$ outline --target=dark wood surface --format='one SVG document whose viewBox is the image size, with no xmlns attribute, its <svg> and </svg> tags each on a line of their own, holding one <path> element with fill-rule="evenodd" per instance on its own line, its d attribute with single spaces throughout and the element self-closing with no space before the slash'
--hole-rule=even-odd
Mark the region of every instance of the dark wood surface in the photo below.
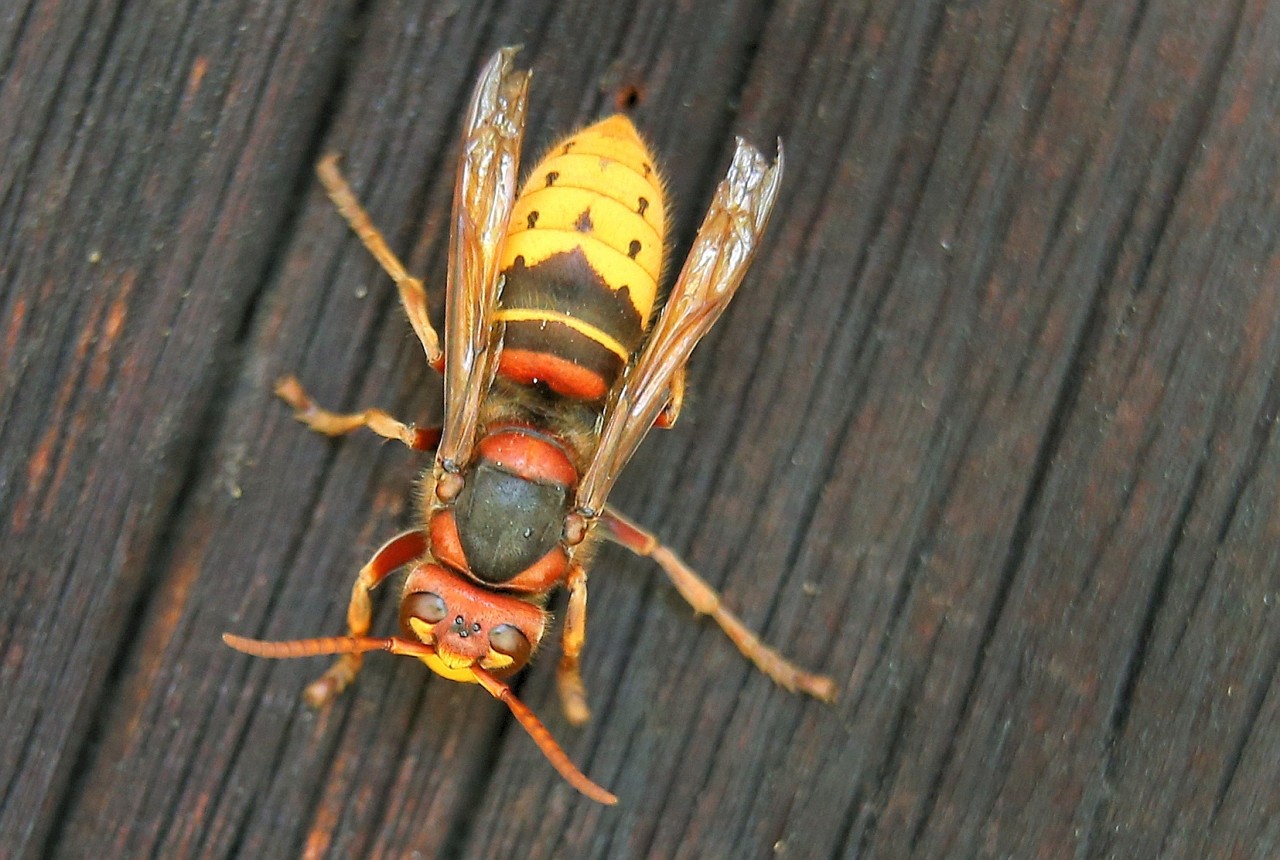
<svg viewBox="0 0 1280 860">
<path fill-rule="evenodd" d="M 1265 0 L 679 3 L 518 2 L 72 3 L 38 0 L 0 10 L 0 542 L 4 557 L 0 641 L 0 857 L 1226 857 L 1280 857 L 1280 499 L 1280 242 L 1280 7 Z M 555 644 L 523 678 L 519 690 L 585 771 L 622 798 L 606 810 L 565 786 L 503 709 L 477 689 L 432 678 L 415 660 L 373 659 L 353 689 L 326 712 L 308 711 L 298 693 L 325 662 L 252 660 L 221 645 L 221 631 L 282 638 L 340 632 L 351 578 L 372 549 L 407 521 L 417 456 L 364 434 L 334 443 L 307 432 L 269 392 L 274 377 L 294 370 L 321 401 L 342 409 L 376 404 L 414 421 L 438 416 L 440 391 L 385 279 L 322 196 L 311 168 L 331 148 L 392 244 L 439 288 L 459 113 L 481 62 L 510 42 L 534 71 L 529 149 L 637 95 L 636 119 L 664 158 L 682 252 L 738 133 L 763 144 L 785 137 L 789 166 L 773 228 L 740 298 L 694 357 L 691 402 L 678 428 L 646 443 L 613 498 L 694 564 L 768 640 L 841 684 L 832 707 L 787 694 L 750 669 L 711 623 L 696 619 L 653 566 L 610 549 L 594 567 L 585 672 L 595 720 L 579 731 L 565 724 L 554 695 Z M 394 624 L 394 599 L 382 600 L 377 628 Z"/>
</svg>

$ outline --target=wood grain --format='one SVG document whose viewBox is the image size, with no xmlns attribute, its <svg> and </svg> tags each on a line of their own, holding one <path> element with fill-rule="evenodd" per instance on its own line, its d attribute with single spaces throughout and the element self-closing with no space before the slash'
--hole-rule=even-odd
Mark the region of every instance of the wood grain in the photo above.
<svg viewBox="0 0 1280 860">
<path fill-rule="evenodd" d="M 890 2 L 391 2 L 83 4 L 38 0 L 0 12 L 0 575 L 0 857 L 1272 857 L 1279 854 L 1280 448 L 1274 430 L 1280 410 L 1280 8 L 1260 0 Z M 351 578 L 368 554 L 407 520 L 418 456 L 365 435 L 332 442 L 307 432 L 269 392 L 276 375 L 295 371 L 320 402 L 341 409 L 378 405 L 409 421 L 438 417 L 440 391 L 385 279 L 328 204 L 311 174 L 320 153 L 334 151 L 374 219 L 439 300 L 459 114 L 481 62 L 500 45 L 519 43 L 533 72 L 529 154 L 635 93 L 635 120 L 664 159 L 681 255 L 739 134 L 764 146 L 784 137 L 789 167 L 769 237 L 736 303 L 696 354 L 681 424 L 644 445 L 613 497 L 618 506 L 665 537 L 770 642 L 841 683 L 832 707 L 785 694 L 759 675 L 642 560 L 606 550 L 595 565 L 584 673 L 595 718 L 578 731 L 558 713 L 554 646 L 520 679 L 519 692 L 588 774 L 622 798 L 605 810 L 566 787 L 497 702 L 404 660 L 371 658 L 355 687 L 326 712 L 308 711 L 298 694 L 324 663 L 254 661 L 221 645 L 221 632 L 280 638 L 340 632 Z M 382 600 L 375 630 L 394 625 L 394 599 Z"/>
</svg>

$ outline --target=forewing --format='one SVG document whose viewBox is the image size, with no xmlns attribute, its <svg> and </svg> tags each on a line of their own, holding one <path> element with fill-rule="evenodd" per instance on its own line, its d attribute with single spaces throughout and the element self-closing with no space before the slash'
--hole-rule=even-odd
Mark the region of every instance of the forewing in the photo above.
<svg viewBox="0 0 1280 860">
<path fill-rule="evenodd" d="M 613 392 L 605 412 L 598 447 L 580 482 L 577 499 L 578 509 L 589 518 L 601 514 L 608 494 L 621 471 L 669 399 L 673 377 L 686 364 L 694 347 L 720 316 L 740 284 L 758 246 L 774 202 L 782 173 L 783 159 L 780 141 L 777 160 L 771 166 L 761 153 L 740 138 L 727 176 L 718 186 L 711 205 L 664 308 L 640 354 Z"/>
<path fill-rule="evenodd" d="M 462 151 L 455 187 L 446 298 L 444 391 L 445 401 L 443 433 L 437 451 L 437 466 L 456 473 L 471 458 L 482 399 L 493 377 L 499 345 L 494 335 L 493 319 L 500 289 L 498 261 L 516 191 L 520 149 L 524 125 L 529 73 L 512 70 L 516 48 L 501 49 L 485 66 L 472 95 L 463 130 Z"/>
</svg>

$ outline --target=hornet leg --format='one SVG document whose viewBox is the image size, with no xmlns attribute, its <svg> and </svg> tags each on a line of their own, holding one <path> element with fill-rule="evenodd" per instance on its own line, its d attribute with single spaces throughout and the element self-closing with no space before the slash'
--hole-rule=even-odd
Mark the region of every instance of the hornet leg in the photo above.
<svg viewBox="0 0 1280 860">
<path fill-rule="evenodd" d="M 402 304 L 411 324 L 423 347 L 429 364 L 438 371 L 442 369 L 444 360 L 439 337 L 429 319 L 426 295 L 422 281 L 410 275 L 373 224 L 337 166 L 338 155 L 331 153 L 322 158 L 317 167 L 317 174 L 329 197 L 368 250 L 397 285 Z"/>
<path fill-rule="evenodd" d="M 607 508 L 599 520 L 605 537 L 638 555 L 650 558 L 659 564 L 683 597 L 697 613 L 711 616 L 742 653 L 775 682 L 793 692 L 803 692 L 825 701 L 833 700 L 837 691 L 832 679 L 802 669 L 765 644 L 736 616 L 724 607 L 719 594 L 652 534 L 611 508 Z"/>
<path fill-rule="evenodd" d="M 562 654 L 558 669 L 557 677 L 562 706 L 568 720 L 575 725 L 581 725 L 590 719 L 590 710 L 586 702 L 585 688 L 580 674 L 580 656 L 585 640 L 587 592 L 586 585 L 586 572 L 580 565 L 574 564 L 570 570 L 568 578 L 569 597 L 562 635 Z"/>
<path fill-rule="evenodd" d="M 365 637 L 370 629 L 372 611 L 370 593 L 387 575 L 402 566 L 420 558 L 427 552 L 426 534 L 417 530 L 410 530 L 397 535 L 381 547 L 360 571 L 353 586 L 347 613 L 348 621 L 348 634 L 353 637 Z M 346 688 L 356 676 L 362 664 L 363 653 L 343 653 L 323 675 L 307 687 L 303 695 L 308 704 L 317 708 L 326 705 Z"/>
<path fill-rule="evenodd" d="M 334 413 L 317 406 L 306 393 L 295 376 L 289 375 L 278 380 L 275 387 L 275 393 L 295 409 L 295 418 L 305 424 L 311 429 L 329 436 L 344 435 L 365 426 L 384 438 L 397 440 L 416 451 L 430 451 L 434 449 L 441 435 L 440 428 L 417 428 L 399 421 L 380 409 L 367 409 L 357 413 Z"/>
</svg>

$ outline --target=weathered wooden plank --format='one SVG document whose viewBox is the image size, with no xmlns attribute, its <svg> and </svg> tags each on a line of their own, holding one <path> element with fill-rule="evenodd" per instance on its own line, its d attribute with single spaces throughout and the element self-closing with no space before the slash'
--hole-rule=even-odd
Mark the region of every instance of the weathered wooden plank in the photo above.
<svg viewBox="0 0 1280 860">
<path fill-rule="evenodd" d="M 1218 576 L 1252 580 L 1261 591 L 1275 586 L 1268 564 L 1213 572 L 1212 562 L 1237 503 L 1237 489 L 1257 465 L 1257 427 L 1268 422 L 1270 378 L 1276 359 L 1275 280 L 1257 276 L 1277 263 L 1274 220 L 1261 236 L 1240 237 L 1238 226 L 1260 214 L 1250 188 L 1258 176 L 1274 176 L 1276 153 L 1239 150 L 1231 114 L 1241 67 L 1275 62 L 1265 38 L 1230 62 L 1220 52 L 1260 23 L 1264 8 L 1168 4 L 1107 41 L 1126 64 L 1090 107 L 1089 61 L 1116 7 L 1082 8 L 1063 40 L 1065 68 L 1081 71 L 1055 82 L 1029 148 L 1034 183 L 1061 174 L 1054 153 L 1071 158 L 1072 129 L 1090 151 L 1088 165 L 1044 199 L 1061 231 L 1034 264 L 1040 277 L 1030 287 L 1085 291 L 1087 318 L 1038 456 L 1041 479 L 1031 487 L 1004 568 L 997 617 L 987 614 L 976 673 L 961 686 L 945 681 L 933 688 L 949 698 L 960 692 L 954 737 L 924 740 L 940 757 L 923 799 L 905 780 L 902 795 L 922 812 L 904 819 L 922 853 L 947 852 L 954 845 L 994 844 L 1016 856 L 1053 856 L 1069 845 L 1081 855 L 1140 856 L 1161 853 L 1187 835 L 1188 820 L 1166 828 L 1139 828 L 1132 797 L 1115 795 L 1110 784 L 1117 764 L 1129 760 L 1126 732 L 1163 733 L 1168 717 L 1153 709 L 1140 727 L 1129 725 L 1134 684 L 1181 687 L 1199 673 L 1163 671 L 1148 663 L 1153 625 L 1173 623 L 1194 609 L 1196 592 Z M 1160 759 L 1204 758 L 1227 767 L 1233 751 L 1202 736 L 1182 747 L 1165 741 Z M 1006 414 L 1024 399 L 1033 376 L 1003 374 L 1013 387 Z M 1226 642 L 1209 637 L 1191 646 L 1197 660 L 1210 659 Z M 1244 97 L 1264 104 L 1259 117 L 1273 113 L 1275 87 Z M 1252 649 L 1256 642 L 1243 626 L 1227 647 Z M 986 475 L 958 482 L 959 498 L 987 483 Z M 1219 842 L 1201 845 L 1187 857 L 1235 850 Z M 1180 811 L 1208 823 L 1215 813 L 1187 804 Z M 1117 851 L 1110 835 L 1129 830 L 1133 838 Z M 1026 236 L 1024 209 L 1014 215 L 1015 236 Z M 1048 18 L 1028 43 L 1058 31 Z M 1253 844 L 1254 856 L 1269 856 L 1275 847 Z M 1053 318 L 1036 325 L 1046 336 L 1054 333 Z M 1213 158 L 1201 160 L 1201 148 L 1216 141 Z M 1267 120 L 1247 137 L 1264 140 Z"/>
<path fill-rule="evenodd" d="M 0 758 L 0 843 L 16 855 L 309 856 L 1270 856 L 1277 853 L 1276 623 L 1277 411 L 1277 15 L 1266 3 L 793 3 L 368 5 L 100 9 L 90 20 L 48 1 L 0 21 L 0 164 L 4 387 L 0 391 L 0 536 L 6 557 Z M 842 682 L 834 708 L 786 695 L 749 669 L 713 626 L 695 620 L 650 565 L 607 550 L 596 565 L 585 670 L 595 721 L 575 731 L 557 713 L 550 648 L 520 690 L 588 773 L 621 795 L 619 808 L 600 809 L 565 786 L 496 703 L 406 661 L 374 660 L 342 701 L 314 715 L 296 697 L 323 662 L 269 664 L 224 650 L 221 630 L 280 637 L 340 631 L 350 575 L 409 515 L 414 456 L 362 436 L 330 443 L 300 428 L 268 393 L 274 375 L 293 370 L 328 405 L 378 405 L 419 421 L 437 415 L 439 391 L 385 281 L 310 180 L 311 161 L 331 147 L 394 247 L 439 285 L 459 112 L 481 60 L 498 45 L 519 42 L 535 72 L 530 148 L 609 109 L 619 88 L 638 87 L 637 120 L 666 160 L 683 248 L 737 131 L 761 143 L 785 136 L 789 171 L 770 238 L 741 298 L 695 357 L 692 402 L 679 427 L 647 444 L 616 494 L 619 505 L 664 534 L 771 641 Z M 378 627 L 394 625 L 394 600 L 383 600 Z"/>
<path fill-rule="evenodd" d="M 359 836 L 330 834 L 330 824 L 391 776 L 419 688 L 402 675 L 385 703 L 392 672 L 375 677 L 365 690 L 378 705 L 347 735 L 345 709 L 316 717 L 298 706 L 298 684 L 249 682 L 244 672 L 304 676 L 316 667 L 252 664 L 224 648 L 218 635 L 227 628 L 266 632 L 262 614 L 277 606 L 279 622 L 306 631 L 340 630 L 341 600 L 362 547 L 377 543 L 406 502 L 408 474 L 402 472 L 379 492 L 371 484 L 379 446 L 337 448 L 305 433 L 270 395 L 270 379 L 287 368 L 305 373 L 320 395 L 332 398 L 365 375 L 399 389 L 408 367 L 422 363 L 410 351 L 401 352 L 399 372 L 386 373 L 385 364 L 405 342 L 402 331 L 386 339 L 382 357 L 374 357 L 372 326 L 389 327 L 390 292 L 366 301 L 363 287 L 372 279 L 362 250 L 350 247 L 347 230 L 318 192 L 310 173 L 319 143 L 305 138 L 286 152 L 289 166 L 303 171 L 308 204 L 296 229 L 297 251 L 282 256 L 247 334 L 245 360 L 221 405 L 211 460 L 196 478 L 161 578 L 169 586 L 157 595 L 136 652 L 142 659 L 126 668 L 122 692 L 103 721 L 101 752 L 90 761 L 57 850 L 70 856 L 97 849 L 121 854 L 282 856 L 331 839 L 336 854 L 358 854 Z M 390 147 L 419 159 L 417 167 L 395 177 L 393 208 L 403 216 L 412 212 L 412 195 L 422 191 L 402 177 L 429 178 L 421 162 L 442 159 L 454 136 L 457 108 L 475 75 L 472 59 L 440 51 L 450 36 L 464 41 L 483 26 L 491 10 L 478 5 L 463 15 L 438 11 L 421 18 L 415 34 L 393 13 L 366 37 L 395 65 L 372 70 L 380 86 L 365 89 L 364 110 L 386 117 L 377 134 L 362 136 L 363 152 L 347 151 L 351 170 Z M 481 711 L 471 720 L 430 727 L 447 752 L 459 745 L 458 732 L 493 722 L 498 714 Z M 388 80 L 413 84 L 406 65 L 432 74 L 433 89 L 401 89 L 399 106 Z M 332 63 L 343 47 L 338 30 L 323 44 L 300 44 L 305 51 L 327 50 Z M 458 792 L 446 787 L 433 797 L 449 818 Z M 459 790 L 469 786 L 465 774 L 484 762 L 455 765 Z M 428 772 L 445 768 L 428 750 L 421 764 Z M 118 761 L 137 761 L 138 772 L 120 777 Z M 351 798 L 322 794 L 352 784 Z M 393 742 L 376 753 L 369 746 L 377 737 Z M 422 118 L 412 129 L 402 121 L 416 110 Z M 401 468 L 407 459 L 398 451 L 386 450 Z M 351 121 L 368 124 L 368 113 Z"/>
<path fill-rule="evenodd" d="M 114 673 L 163 562 L 172 507 L 181 497 L 208 423 L 218 419 L 220 377 L 234 351 L 237 327 L 257 293 L 301 167 L 273 162 L 275 151 L 300 151 L 329 90 L 334 64 L 315 45 L 337 45 L 335 30 L 349 14 L 345 3 L 316 6 L 305 16 L 284 7 L 241 9 L 218 4 L 157 8 L 107 4 L 88 12 L 78 4 L 46 2 L 7 10 L 15 41 L 4 61 L 0 236 L 4 291 L 3 486 L 0 491 L 6 564 L 2 676 L 0 843 L 16 855 L 36 851 L 56 815 Z"/>
</svg>

